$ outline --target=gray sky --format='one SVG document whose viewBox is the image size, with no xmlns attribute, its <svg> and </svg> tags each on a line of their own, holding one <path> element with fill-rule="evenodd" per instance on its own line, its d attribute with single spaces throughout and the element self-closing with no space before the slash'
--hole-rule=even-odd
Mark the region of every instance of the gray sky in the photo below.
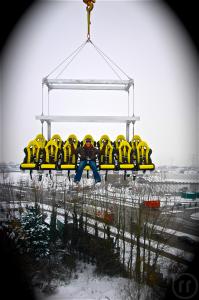
<svg viewBox="0 0 199 300">
<path fill-rule="evenodd" d="M 154 163 L 158 165 L 168 164 L 191 165 L 197 160 L 198 59 L 197 53 L 188 36 L 181 25 L 171 11 L 160 1 L 107 1 L 97 0 L 91 16 L 91 40 L 119 65 L 127 74 L 135 80 L 135 114 L 140 116 L 140 121 L 136 123 L 135 132 L 148 142 L 153 151 L 152 158 Z M 3 133 L 2 132 L 3 149 L 0 160 L 19 162 L 23 159 L 23 147 L 41 131 L 40 122 L 35 120 L 35 115 L 41 114 L 41 81 L 56 65 L 82 43 L 86 40 L 87 27 L 85 6 L 83 1 L 53 1 L 47 0 L 37 2 L 21 19 L 9 39 L 1 57 L 2 71 L 1 104 L 0 109 L 3 114 L 1 118 Z M 127 115 L 127 98 L 126 93 L 116 92 L 81 92 L 52 91 L 50 97 L 50 114 L 87 115 Z M 114 74 L 88 44 L 61 77 L 68 78 L 87 78 L 116 79 Z M 54 123 L 52 127 L 52 134 L 59 133 L 64 141 L 70 133 L 76 133 L 80 140 L 89 132 L 97 141 L 102 134 L 108 134 L 114 140 L 118 134 L 125 134 L 125 126 L 121 124 L 93 124 Z"/>
</svg>

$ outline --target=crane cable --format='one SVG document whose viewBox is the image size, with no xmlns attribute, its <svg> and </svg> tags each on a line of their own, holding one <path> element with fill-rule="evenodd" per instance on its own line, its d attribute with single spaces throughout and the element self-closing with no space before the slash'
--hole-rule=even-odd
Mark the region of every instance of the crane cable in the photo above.
<svg viewBox="0 0 199 300">
<path fill-rule="evenodd" d="M 113 65 L 118 69 L 130 80 L 132 80 L 132 78 L 128 76 L 128 74 L 121 69 L 111 58 L 107 55 L 98 47 L 90 40 L 90 42 L 99 54 L 105 58 L 106 58 L 106 61 L 111 68 L 112 69 L 113 69 L 111 65 L 108 61 L 110 61 L 112 64 Z M 117 73 L 115 70 L 114 71 Z M 120 79 L 122 80 L 121 77 Z"/>
<path fill-rule="evenodd" d="M 88 42 L 86 41 L 83 43 L 77 48 L 68 56 L 57 65 L 45 78 L 47 78 L 53 74 L 57 69 L 73 56 L 80 50 L 78 49 L 82 49 L 84 45 Z"/>
<path fill-rule="evenodd" d="M 71 59 L 66 65 L 58 74 L 56 77 L 56 80 L 65 70 L 72 62 L 75 58 L 81 51 L 85 46 L 87 42 L 87 40 L 78 50 L 72 57 Z"/>
<path fill-rule="evenodd" d="M 93 46 L 96 51 L 103 59 L 116 76 L 122 81 L 122 79 L 118 72 L 114 69 L 117 69 L 130 80 L 132 80 L 132 78 L 128 76 L 129 75 L 125 72 L 107 55 L 98 47 L 89 39 L 88 39 L 83 43 L 76 49 L 67 57 L 58 64 L 45 78 L 47 78 L 50 76 L 60 67 L 66 62 L 68 62 L 58 74 L 55 78 L 57 79 L 67 68 L 77 56 L 83 49 L 86 45 L 88 43 L 89 43 Z"/>
<path fill-rule="evenodd" d="M 95 46 L 91 40 L 88 41 L 93 45 L 93 46 L 98 53 L 104 60 L 111 69 L 120 80 L 122 80 L 122 79 L 118 73 L 118 71 L 117 73 L 115 69 L 114 69 L 106 58 L 106 57 L 103 53 L 99 48 Z"/>
<path fill-rule="evenodd" d="M 117 69 L 130 80 L 132 80 L 117 64 L 96 45 L 91 41 L 90 36 L 90 24 L 91 24 L 90 20 L 90 16 L 92 9 L 93 11 L 94 3 L 97 1 L 95 0 L 83 0 L 83 1 L 87 6 L 86 8 L 87 12 L 88 32 L 87 36 L 87 40 L 83 43 L 76 49 L 67 57 L 58 64 L 45 78 L 46 79 L 56 71 L 62 65 L 66 62 L 68 62 L 58 74 L 55 78 L 57 79 L 66 69 L 72 62 L 80 52 L 85 46 L 88 42 L 89 43 L 93 46 L 96 51 L 103 59 L 115 74 L 122 82 L 122 78 L 121 77 L 115 69 L 116 69 Z M 113 65 L 115 68 L 114 70 Z"/>
</svg>

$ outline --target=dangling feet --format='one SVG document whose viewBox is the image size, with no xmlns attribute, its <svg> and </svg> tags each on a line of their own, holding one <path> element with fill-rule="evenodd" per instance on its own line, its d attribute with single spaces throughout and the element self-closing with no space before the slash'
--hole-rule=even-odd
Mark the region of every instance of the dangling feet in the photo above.
<svg viewBox="0 0 199 300">
<path fill-rule="evenodd" d="M 73 182 L 73 190 L 78 192 L 81 188 L 80 182 L 75 180 Z"/>
<path fill-rule="evenodd" d="M 95 186 L 99 187 L 101 185 L 101 181 L 97 180 L 99 181 L 95 181 Z"/>
<path fill-rule="evenodd" d="M 80 182 L 76 180 L 74 180 L 74 185 L 77 186 L 78 186 Z"/>
</svg>

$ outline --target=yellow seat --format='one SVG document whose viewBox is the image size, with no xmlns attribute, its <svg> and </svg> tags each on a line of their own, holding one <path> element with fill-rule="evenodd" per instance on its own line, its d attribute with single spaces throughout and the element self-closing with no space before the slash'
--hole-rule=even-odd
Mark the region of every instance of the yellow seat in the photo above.
<svg viewBox="0 0 199 300">
<path fill-rule="evenodd" d="M 42 164 L 41 167 L 41 169 L 47 169 L 48 170 L 52 169 L 56 169 L 56 164 Z"/>
<path fill-rule="evenodd" d="M 103 141 L 110 141 L 110 139 L 108 135 L 105 134 L 101 136 L 99 142 L 100 146 L 101 145 Z"/>
<path fill-rule="evenodd" d="M 119 168 L 122 170 L 132 170 L 134 168 L 134 164 L 120 164 Z"/>
<path fill-rule="evenodd" d="M 51 140 L 56 143 L 59 149 L 61 148 L 62 144 L 62 140 L 60 136 L 61 135 L 55 134 L 54 134 L 50 140 Z"/>
<path fill-rule="evenodd" d="M 36 142 L 38 143 L 39 147 L 43 149 L 45 146 L 47 142 L 45 138 L 42 134 L 38 134 L 35 139 Z"/>
<path fill-rule="evenodd" d="M 139 135 L 134 135 L 130 143 L 130 144 L 132 148 L 132 152 L 131 154 L 133 163 L 137 166 L 137 148 L 140 142 L 142 141 Z"/>
<path fill-rule="evenodd" d="M 56 142 L 52 140 L 50 140 L 45 147 L 45 162 L 41 164 L 41 169 L 47 169 L 51 170 L 52 169 L 56 169 L 57 167 L 58 160 L 59 148 Z"/>
<path fill-rule="evenodd" d="M 132 147 L 137 147 L 138 145 L 142 140 L 139 135 L 134 135 L 132 139 L 130 144 L 131 144 Z"/>
<path fill-rule="evenodd" d="M 150 158 L 150 152 L 151 152 L 149 147 L 147 143 L 143 141 L 142 141 L 138 144 L 137 149 L 137 156 L 138 168 L 141 170 L 153 170 L 155 169 L 155 165 L 152 162 Z"/>
<path fill-rule="evenodd" d="M 142 170 L 154 170 L 155 168 L 154 164 L 150 164 L 148 165 L 139 165 L 139 169 Z"/>
<path fill-rule="evenodd" d="M 132 164 L 131 153 L 132 149 L 130 145 L 127 141 L 122 141 L 119 146 L 118 151 L 118 165 L 119 169 L 124 170 L 131 170 L 135 167 L 133 163 Z"/>
<path fill-rule="evenodd" d="M 99 166 L 101 170 L 115 170 L 115 165 L 113 164 L 100 164 L 100 166 Z"/>
<path fill-rule="evenodd" d="M 100 139 L 98 145 L 99 143 L 100 155 L 99 164 L 99 168 L 102 170 L 113 170 L 115 169 L 115 165 L 113 159 L 113 147 L 111 143 L 110 138 L 107 136 L 109 135 L 102 135 Z M 107 143 L 104 149 L 104 144 L 105 140 Z M 100 153 L 102 152 L 102 148 L 104 153 Z"/>
<path fill-rule="evenodd" d="M 76 165 L 70 164 L 61 164 L 60 168 L 63 170 L 75 170 L 76 169 Z"/>
<path fill-rule="evenodd" d="M 71 138 L 76 149 L 78 147 L 78 143 L 79 143 L 77 136 L 74 134 L 70 134 L 67 139 L 69 141 Z"/>
<path fill-rule="evenodd" d="M 126 137 L 125 139 L 124 135 L 118 135 L 115 141 L 115 145 L 116 149 L 118 149 L 121 142 L 126 141 Z"/>
<path fill-rule="evenodd" d="M 28 145 L 24 150 L 26 153 L 26 155 L 24 159 L 23 163 L 21 163 L 20 168 L 24 170 L 35 169 L 37 169 L 39 166 L 39 153 L 40 149 L 39 145 L 36 140 L 31 140 L 28 144 Z"/>
<path fill-rule="evenodd" d="M 61 163 L 60 168 L 66 170 L 72 170 L 76 169 L 77 161 L 77 157 L 76 153 L 72 153 L 72 147 L 70 142 L 69 141 L 71 138 L 73 143 L 74 149 L 75 150 L 76 150 L 78 145 L 78 141 L 77 137 L 73 134 L 71 134 L 66 141 L 62 149 L 62 159 Z"/>
<path fill-rule="evenodd" d="M 20 165 L 21 169 L 28 169 L 26 170 L 31 169 L 35 169 L 36 168 L 36 164 L 34 163 L 23 163 Z"/>
</svg>

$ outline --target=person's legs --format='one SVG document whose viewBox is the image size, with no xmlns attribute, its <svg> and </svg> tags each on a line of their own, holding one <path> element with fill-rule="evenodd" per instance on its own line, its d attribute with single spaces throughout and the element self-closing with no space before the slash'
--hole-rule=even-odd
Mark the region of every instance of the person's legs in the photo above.
<svg viewBox="0 0 199 300">
<path fill-rule="evenodd" d="M 101 177 L 98 171 L 97 172 L 97 167 L 95 161 L 90 160 L 89 163 L 91 168 L 93 172 L 94 178 L 96 182 L 101 182 Z"/>
<path fill-rule="evenodd" d="M 84 168 L 86 166 L 87 162 L 86 160 L 82 160 L 84 161 L 80 161 L 80 163 L 78 167 L 77 172 L 74 178 L 75 183 L 76 182 L 79 182 L 81 179 Z"/>
</svg>

